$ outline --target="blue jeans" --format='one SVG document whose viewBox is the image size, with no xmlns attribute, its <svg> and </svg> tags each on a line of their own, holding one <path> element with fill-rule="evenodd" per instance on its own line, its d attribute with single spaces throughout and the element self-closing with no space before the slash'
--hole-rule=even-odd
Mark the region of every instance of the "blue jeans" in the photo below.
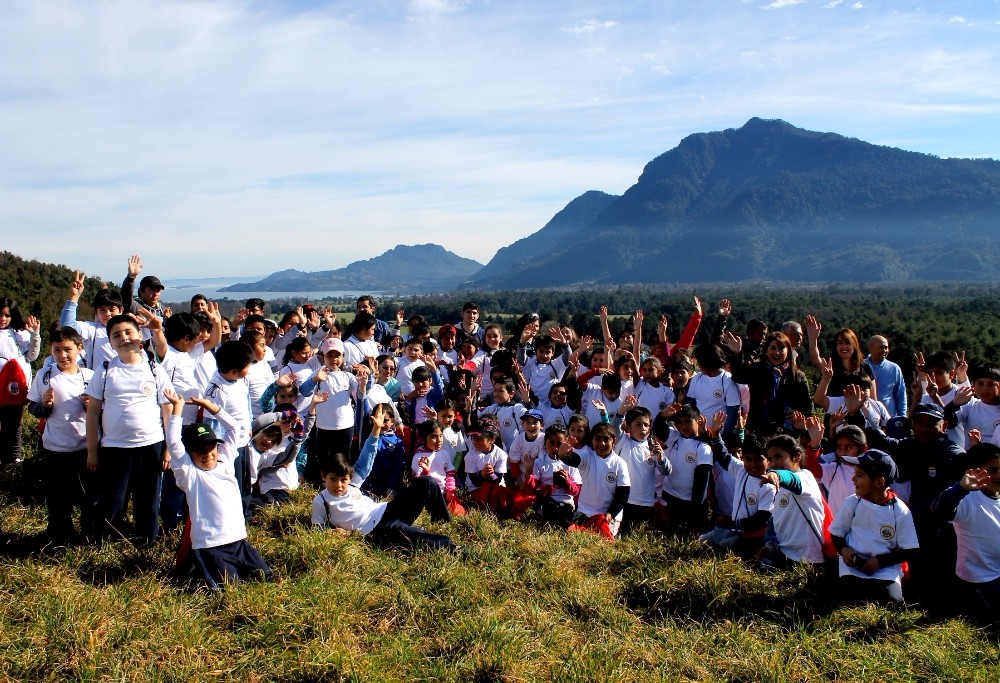
<svg viewBox="0 0 1000 683">
<path fill-rule="evenodd" d="M 150 545 L 157 540 L 159 533 L 159 513 L 162 472 L 162 453 L 164 444 L 162 441 L 151 445 L 132 448 L 119 448 L 101 447 L 98 455 L 99 473 L 102 483 L 99 510 L 105 525 L 103 532 L 104 537 L 125 537 L 125 517 L 129 493 L 132 498 L 134 535 L 140 545 Z"/>
</svg>

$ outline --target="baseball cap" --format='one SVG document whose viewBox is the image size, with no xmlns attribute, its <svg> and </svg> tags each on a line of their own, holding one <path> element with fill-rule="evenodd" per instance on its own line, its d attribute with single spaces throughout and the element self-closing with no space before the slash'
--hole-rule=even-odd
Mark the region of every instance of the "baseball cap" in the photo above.
<svg viewBox="0 0 1000 683">
<path fill-rule="evenodd" d="M 852 457 L 848 456 L 843 458 L 844 461 L 859 467 L 867 473 L 874 479 L 880 477 L 884 477 L 887 484 L 890 484 L 898 479 L 898 471 L 895 463 L 890 455 L 882 451 L 875 449 L 870 449 L 860 456 L 856 457 Z"/>
<path fill-rule="evenodd" d="M 520 419 L 523 421 L 528 418 L 532 418 L 537 420 L 540 422 L 544 422 L 544 417 L 540 410 L 536 409 L 532 409 L 525 412 Z"/>
<path fill-rule="evenodd" d="M 157 276 L 145 276 L 140 280 L 139 287 L 140 290 L 149 288 L 153 288 L 161 290 L 166 289 Z"/>
<path fill-rule="evenodd" d="M 340 338 L 332 337 L 327 337 L 320 345 L 320 351 L 323 355 L 332 350 L 343 354 L 344 350 L 344 346 L 342 341 Z"/>
<path fill-rule="evenodd" d="M 931 417 L 937 420 L 944 420 L 944 412 L 943 408 L 935 403 L 920 403 L 914 409 L 912 415 L 914 417 L 922 415 Z"/>
<path fill-rule="evenodd" d="M 222 441 L 217 436 L 210 426 L 204 423 L 193 423 L 183 427 L 181 437 L 182 444 L 187 452 L 204 452 Z"/>
</svg>

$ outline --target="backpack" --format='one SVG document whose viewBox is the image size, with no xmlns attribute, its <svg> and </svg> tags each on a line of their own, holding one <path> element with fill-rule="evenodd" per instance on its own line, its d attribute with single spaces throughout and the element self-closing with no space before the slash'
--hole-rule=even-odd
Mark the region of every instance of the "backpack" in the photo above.
<svg viewBox="0 0 1000 683">
<path fill-rule="evenodd" d="M 13 359 L 9 359 L 0 370 L 0 406 L 22 406 L 27 403 L 28 385 L 27 377 L 19 362 Z"/>
</svg>

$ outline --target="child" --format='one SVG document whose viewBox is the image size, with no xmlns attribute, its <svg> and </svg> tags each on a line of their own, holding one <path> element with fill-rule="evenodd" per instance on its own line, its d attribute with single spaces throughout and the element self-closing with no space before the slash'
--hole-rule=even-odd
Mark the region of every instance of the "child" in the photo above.
<svg viewBox="0 0 1000 683">
<path fill-rule="evenodd" d="M 730 373 L 724 369 L 726 361 L 720 349 L 713 344 L 700 344 L 693 352 L 701 371 L 691 378 L 687 389 L 685 402 L 694 404 L 701 415 L 710 416 L 721 410 L 727 411 L 727 419 L 724 434 L 735 429 L 741 406 L 740 390 Z"/>
<path fill-rule="evenodd" d="M 246 450 L 239 450 L 253 458 L 252 467 L 253 482 L 251 488 L 250 503 L 251 509 L 259 509 L 271 505 L 278 506 L 286 504 L 290 499 L 290 491 L 296 490 L 300 485 L 296 464 L 301 449 L 305 444 L 305 439 L 311 432 L 316 420 L 316 407 L 328 399 L 328 394 L 314 391 L 305 420 L 293 412 L 263 413 L 254 420 L 252 427 L 254 433 Z"/>
<path fill-rule="evenodd" d="M 813 397 L 815 404 L 829 413 L 835 413 L 846 406 L 848 393 L 848 387 L 855 386 L 859 388 L 851 391 L 860 391 L 861 406 L 860 412 L 867 424 L 884 428 L 891 416 L 883 404 L 872 397 L 873 385 L 871 379 L 860 374 L 853 374 L 844 379 L 843 396 L 828 396 L 827 392 L 831 382 L 834 378 L 834 367 L 832 359 L 824 359 L 822 363 L 822 379 L 818 385 Z"/>
<path fill-rule="evenodd" d="M 954 571 L 972 598 L 962 603 L 972 605 L 972 611 L 990 622 L 996 622 L 1000 604 L 1000 448 L 992 444 L 981 443 L 968 450 L 966 463 L 969 467 L 958 482 L 941 493 L 932 504 L 933 512 L 939 520 L 952 522 L 957 536 L 959 554 Z"/>
<path fill-rule="evenodd" d="M 50 334 L 50 351 L 55 364 L 36 375 L 28 395 L 30 413 L 45 421 L 45 428 L 42 434 L 42 455 L 45 465 L 48 518 L 47 535 L 54 539 L 65 539 L 73 536 L 72 510 L 75 504 L 80 506 L 80 531 L 85 538 L 93 536 L 96 529 L 97 478 L 87 467 L 86 415 L 87 401 L 85 390 L 93 375 L 93 371 L 78 365 L 78 358 L 83 349 L 83 340 L 74 328 L 55 325 Z"/>
<path fill-rule="evenodd" d="M 260 404 L 261 398 L 269 386 L 274 382 L 275 376 L 267 360 L 267 354 L 270 350 L 265 341 L 263 333 L 255 329 L 247 329 L 238 340 L 249 346 L 253 352 L 253 356 L 247 376 L 248 388 L 251 404 L 252 417 L 257 418 L 263 411 Z"/>
<path fill-rule="evenodd" d="M 40 322 L 32 315 L 23 318 L 17 303 L 11 299 L 5 297 L 0 299 L 0 369 L 9 362 L 16 362 L 23 377 L 23 382 L 18 381 L 16 391 L 20 393 L 15 396 L 13 404 L 0 406 L 0 463 L 21 462 L 21 422 L 28 389 L 32 381 L 31 361 L 36 360 L 40 352 Z M 9 381 L 3 388 L 9 392 Z"/>
<path fill-rule="evenodd" d="M 395 376 L 400 385 L 401 394 L 409 401 L 414 391 L 412 373 L 416 368 L 424 366 L 423 342 L 415 336 L 407 340 L 403 349 L 403 355 L 399 361 Z"/>
<path fill-rule="evenodd" d="M 703 534 L 701 541 L 731 548 L 735 554 L 747 560 L 759 552 L 763 546 L 764 533 L 772 514 L 776 491 L 774 486 L 762 479 L 768 468 L 763 442 L 753 433 L 747 433 L 741 444 L 739 459 L 733 457 L 724 446 L 720 435 L 725 423 L 726 415 L 720 411 L 714 418 L 709 433 L 715 462 L 725 468 L 735 478 L 735 490 L 729 514 L 716 518 L 716 530 Z"/>
<path fill-rule="evenodd" d="M 824 490 L 832 515 L 836 516 L 845 499 L 854 493 L 855 485 L 853 481 L 854 468 L 851 462 L 867 450 L 867 440 L 863 431 L 855 425 L 845 425 L 837 433 L 835 441 L 836 445 L 835 452 L 826 454 L 819 458 L 809 457 L 807 467 L 817 479 Z M 817 452 L 822 441 L 822 425 L 818 423 L 819 429 L 814 428 L 809 431 L 813 438 L 810 444 Z"/>
<path fill-rule="evenodd" d="M 546 428 L 544 436 L 544 450 L 535 458 L 527 456 L 521 461 L 527 475 L 522 488 L 535 493 L 537 507 L 541 521 L 566 530 L 572 525 L 575 512 L 575 501 L 580 492 L 582 478 L 578 469 L 565 464 L 559 458 L 559 450 L 568 439 L 568 433 L 562 425 L 554 425 Z"/>
<path fill-rule="evenodd" d="M 164 391 L 172 388 L 166 374 L 146 354 L 138 323 L 130 315 L 117 315 L 108 320 L 107 333 L 117 356 L 97 369 L 86 391 L 90 398 L 87 408 L 87 466 L 93 473 L 100 469 L 101 489 L 99 509 L 105 525 L 103 536 L 122 535 L 128 494 L 132 496 L 135 531 L 141 544 L 150 545 L 159 537 L 158 515 L 163 464 L 165 424 L 171 410 Z"/>
<path fill-rule="evenodd" d="M 377 358 L 380 354 L 380 349 L 374 338 L 377 320 L 374 316 L 366 312 L 362 312 L 357 314 L 351 326 L 352 334 L 343 342 L 344 350 L 343 368 L 347 371 L 355 373 L 362 367 L 368 368 L 367 364 L 369 360 Z"/>
<path fill-rule="evenodd" d="M 818 484 L 810 472 L 801 468 L 803 449 L 793 437 L 786 435 L 773 437 L 766 443 L 766 454 L 769 470 L 760 478 L 774 486 L 777 492 L 770 524 L 773 534 L 767 535 L 761 561 L 762 566 L 768 568 L 785 568 L 791 562 L 802 562 L 820 565 L 825 561 L 824 546 L 826 542 L 830 516 Z"/>
<path fill-rule="evenodd" d="M 238 431 L 236 435 L 237 443 L 242 444 L 248 441 L 251 433 L 252 415 L 250 404 L 249 385 L 246 378 L 253 358 L 253 350 L 242 342 L 229 340 L 223 343 L 216 352 L 215 357 L 218 367 L 205 391 L 205 397 L 217 405 L 236 422 Z"/>
<path fill-rule="evenodd" d="M 953 399 L 958 389 L 970 386 L 967 374 L 967 364 L 962 353 L 961 365 L 953 353 L 941 351 L 929 354 L 925 357 L 920 353 L 915 354 L 918 371 L 918 382 L 914 383 L 915 393 L 919 395 L 918 404 L 932 403 L 942 407 L 947 406 Z M 967 444 L 965 435 L 958 426 L 948 429 L 948 437 L 964 450 Z M 929 390 L 934 391 L 934 395 L 929 394 Z"/>
<path fill-rule="evenodd" d="M 945 417 L 950 427 L 957 427 L 962 433 L 977 429 L 983 442 L 992 442 L 995 428 L 1000 422 L 1000 366 L 984 363 L 970 367 L 969 376 L 973 386 L 957 390 L 952 399 L 945 407 Z"/>
<path fill-rule="evenodd" d="M 377 503 L 363 494 L 360 489 L 372 466 L 384 423 L 383 407 L 379 404 L 370 416 L 372 428 L 355 466 L 345 454 L 337 453 L 321 465 L 324 488 L 313 500 L 311 521 L 315 528 L 337 528 L 361 532 L 369 542 L 381 548 L 397 547 L 405 549 L 426 548 L 446 550 L 456 552 L 460 550 L 447 536 L 431 533 L 412 524 L 426 507 L 432 521 L 449 521 L 450 517 L 441 490 L 431 478 L 419 477 L 391 501 Z"/>
<path fill-rule="evenodd" d="M 671 388 L 675 396 L 675 401 L 684 404 L 687 400 L 687 395 L 690 385 L 690 381 L 694 374 L 694 367 L 686 357 L 681 357 L 673 360 L 670 365 Z"/>
<path fill-rule="evenodd" d="M 111 317 L 122 314 L 123 310 L 121 295 L 118 291 L 106 287 L 98 291 L 91 303 L 94 316 L 93 321 L 76 321 L 78 302 L 84 290 L 85 282 L 85 274 L 75 270 L 70 287 L 70 296 L 62 310 L 60 318 L 60 326 L 71 326 L 79 332 L 83 340 L 84 346 L 83 358 L 87 367 L 92 370 L 100 367 L 103 363 L 117 357 L 107 338 L 106 326 Z"/>
<path fill-rule="evenodd" d="M 660 376 L 663 372 L 663 367 L 661 361 L 653 356 L 643 361 L 640 370 L 642 377 L 636 384 L 633 391 L 637 401 L 637 406 L 647 409 L 652 416 L 664 410 L 668 406 L 675 402 L 675 394 L 668 384 L 661 382 Z"/>
<path fill-rule="evenodd" d="M 480 418 L 478 430 L 469 433 L 474 446 L 465 456 L 466 488 L 470 493 L 473 502 L 492 511 L 500 518 L 511 516 L 518 519 L 531 504 L 532 497 L 517 491 L 508 490 L 504 481 L 504 476 L 507 472 L 508 454 L 496 444 L 500 429 L 496 418 L 490 414 Z"/>
<path fill-rule="evenodd" d="M 612 541 L 617 537 L 623 514 L 624 506 L 629 499 L 630 482 L 627 464 L 613 452 L 616 431 L 611 425 L 602 423 L 595 426 L 591 435 L 592 448 L 584 447 L 573 439 L 563 442 L 558 451 L 559 459 L 564 463 L 579 470 L 582 480 L 578 503 L 578 512 L 570 529 L 591 531 Z"/>
<path fill-rule="evenodd" d="M 526 456 L 533 462 L 544 451 L 544 438 L 540 438 L 543 421 L 542 413 L 536 409 L 532 409 L 525 412 L 521 417 L 521 429 L 508 450 L 508 459 L 510 474 L 514 482 L 520 486 L 531 473 L 529 469 L 522 468 L 521 463 Z"/>
<path fill-rule="evenodd" d="M 708 521 L 708 511 L 706 506 L 708 485 L 712 470 L 713 458 L 709 444 L 699 438 L 699 411 L 695 406 L 674 404 L 662 413 L 673 420 L 673 427 L 669 421 L 661 422 L 666 433 L 653 434 L 664 443 L 664 451 L 670 464 L 670 475 L 663 478 L 661 486 L 661 497 L 667 508 L 669 528 L 676 531 L 703 531 Z"/>
<path fill-rule="evenodd" d="M 595 425 L 602 421 L 601 413 L 594 401 L 604 404 L 607 414 L 614 414 L 622 407 L 622 382 L 620 376 L 616 374 L 606 374 L 601 377 L 600 383 L 586 382 L 584 385 L 584 378 L 588 375 L 584 374 L 579 381 L 584 389 L 582 398 L 583 414 L 587 417 L 590 424 Z"/>
<path fill-rule="evenodd" d="M 291 373 L 294 377 L 294 382 L 297 387 L 301 387 L 322 365 L 320 359 L 314 356 L 312 347 L 305 337 L 296 337 L 285 347 L 280 371 L 278 373 L 279 377 Z M 297 412 L 303 413 L 308 409 L 309 397 L 300 393 L 295 403 Z"/>
<path fill-rule="evenodd" d="M 522 369 L 523 374 L 529 387 L 537 398 L 540 405 L 547 405 L 550 389 L 561 380 L 567 368 L 567 360 L 562 357 L 554 357 L 555 351 L 555 344 L 550 336 L 541 336 L 535 342 L 535 356 L 527 360 Z"/>
<path fill-rule="evenodd" d="M 672 469 L 670 461 L 664 458 L 663 449 L 659 442 L 651 436 L 651 416 L 647 409 L 635 406 L 624 415 L 624 433 L 618 441 L 614 449 L 615 453 L 626 463 L 631 487 L 628 500 L 624 507 L 620 535 L 627 535 L 636 528 L 649 522 L 652 517 L 654 504 L 657 498 L 656 489 L 657 475 L 664 476 L 670 474 Z"/>
<path fill-rule="evenodd" d="M 904 565 L 912 551 L 918 547 L 916 531 L 908 507 L 888 488 L 898 475 L 895 464 L 889 454 L 873 449 L 857 457 L 845 456 L 844 460 L 853 465 L 854 494 L 844 500 L 829 529 L 832 541 L 839 554 L 839 572 L 841 588 L 848 599 L 886 603 L 903 604 L 902 580 L 904 573 Z"/>
<path fill-rule="evenodd" d="M 211 402 L 200 398 L 190 399 L 193 403 L 213 414 L 225 430 L 225 438 L 219 439 L 209 425 L 202 423 L 183 425 L 182 414 L 186 401 L 168 388 L 163 394 L 173 407 L 167 430 L 168 448 L 171 454 L 170 465 L 178 485 L 186 494 L 190 519 L 190 534 L 193 562 L 200 578 L 213 590 L 219 590 L 222 585 L 250 578 L 272 580 L 273 572 L 254 547 L 248 542 L 239 489 L 234 470 L 238 424 Z"/>
<path fill-rule="evenodd" d="M 507 378 L 494 384 L 493 404 L 477 411 L 481 421 L 486 416 L 494 417 L 499 427 L 499 435 L 502 439 L 501 443 L 504 448 L 510 448 L 519 433 L 518 426 L 523 415 L 527 412 L 527 408 L 521 403 L 514 403 L 515 389 L 514 379 Z"/>
<path fill-rule="evenodd" d="M 362 491 L 377 497 L 394 496 L 404 489 L 404 477 L 408 461 L 406 449 L 403 442 L 395 433 L 394 416 L 391 404 L 382 404 L 383 423 L 381 433 L 377 440 L 376 455 L 370 472 L 361 487 Z"/>
<path fill-rule="evenodd" d="M 539 409 L 543 416 L 543 423 L 545 427 L 560 425 L 565 429 L 568 427 L 569 421 L 573 415 L 573 411 L 567 404 L 569 392 L 569 388 L 568 384 L 562 382 L 552 385 L 549 392 L 547 406 L 540 403 Z"/>
<path fill-rule="evenodd" d="M 419 424 L 418 433 L 423 445 L 415 452 L 411 464 L 413 477 L 430 477 L 441 489 L 450 512 L 457 515 L 465 515 L 465 510 L 459 501 L 456 491 L 456 471 L 451 451 L 444 448 L 446 444 L 441 426 L 435 421 L 429 420 Z"/>
<path fill-rule="evenodd" d="M 362 380 L 342 368 L 344 345 L 340 338 L 326 338 L 319 347 L 324 364 L 316 370 L 314 375 L 300 386 L 301 395 L 308 398 L 316 390 L 329 394 L 329 399 L 317 406 L 315 454 L 311 454 L 317 463 L 337 453 L 344 453 L 350 456 L 355 424 L 355 409 L 353 401 L 363 397 L 363 388 L 367 387 L 368 366 L 364 365 L 360 373 Z"/>
</svg>

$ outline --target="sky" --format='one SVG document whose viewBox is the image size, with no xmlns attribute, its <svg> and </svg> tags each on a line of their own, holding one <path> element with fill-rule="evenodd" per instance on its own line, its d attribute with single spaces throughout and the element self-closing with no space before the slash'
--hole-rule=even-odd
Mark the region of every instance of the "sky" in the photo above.
<svg viewBox="0 0 1000 683">
<path fill-rule="evenodd" d="M 741 127 L 750 117 L 778 118 L 800 126 L 941 157 L 1000 157 L 1000 0 L 912 2 L 908 0 L 637 0 L 619 1 L 455 0 L 279 1 L 6 0 L 0 39 L 0 249 L 120 281 L 130 254 L 140 253 L 147 273 L 163 279 L 259 275 L 290 268 L 309 271 L 335 269 L 402 244 L 435 243 L 485 264 L 499 248 L 538 230 L 572 199 L 592 188 L 619 195 L 637 180 L 644 165 L 690 134 Z"/>
</svg>

